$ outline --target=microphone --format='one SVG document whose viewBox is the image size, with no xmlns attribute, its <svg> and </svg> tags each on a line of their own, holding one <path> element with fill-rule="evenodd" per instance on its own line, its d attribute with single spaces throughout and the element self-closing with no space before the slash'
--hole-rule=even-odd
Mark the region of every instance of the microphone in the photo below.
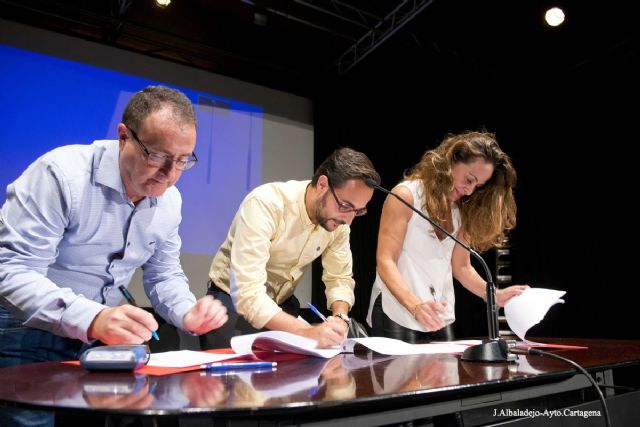
<svg viewBox="0 0 640 427">
<path fill-rule="evenodd" d="M 396 198 L 402 203 L 443 233 L 449 237 L 466 250 L 478 260 L 484 268 L 487 282 L 486 289 L 487 318 L 488 326 L 488 339 L 483 340 L 482 344 L 469 347 L 463 353 L 461 359 L 467 361 L 494 362 L 513 362 L 517 360 L 516 354 L 509 352 L 509 349 L 515 345 L 515 341 L 502 339 L 499 335 L 499 321 L 498 308 L 495 296 L 495 286 L 489 269 L 486 263 L 480 254 L 469 246 L 462 242 L 439 224 L 428 217 L 405 200 L 399 195 L 378 185 L 373 179 L 368 178 L 364 180 L 365 184 L 371 188 L 377 189 Z"/>
</svg>

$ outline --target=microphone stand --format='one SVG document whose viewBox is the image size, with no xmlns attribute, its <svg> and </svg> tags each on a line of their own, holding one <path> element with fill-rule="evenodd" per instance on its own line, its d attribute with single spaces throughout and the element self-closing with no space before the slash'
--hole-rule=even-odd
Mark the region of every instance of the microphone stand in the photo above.
<svg viewBox="0 0 640 427">
<path fill-rule="evenodd" d="M 487 280 L 486 289 L 487 318 L 488 328 L 488 339 L 483 340 L 481 344 L 469 347 L 463 353 L 461 359 L 465 361 L 494 362 L 516 362 L 517 356 L 509 352 L 509 348 L 515 346 L 515 341 L 502 339 L 499 334 L 499 323 L 498 308 L 495 296 L 495 286 L 488 266 L 480 254 L 469 246 L 462 242 L 443 227 L 412 206 L 399 195 L 378 185 L 373 179 L 366 179 L 365 182 L 369 187 L 377 189 L 396 198 L 402 203 L 465 249 L 479 261 L 485 271 Z"/>
</svg>

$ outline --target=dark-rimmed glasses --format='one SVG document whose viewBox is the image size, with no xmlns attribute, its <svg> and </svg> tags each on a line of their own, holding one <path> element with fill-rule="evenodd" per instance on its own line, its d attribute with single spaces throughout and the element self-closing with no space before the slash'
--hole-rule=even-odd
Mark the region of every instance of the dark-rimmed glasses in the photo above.
<svg viewBox="0 0 640 427">
<path fill-rule="evenodd" d="M 328 180 L 328 186 L 337 204 L 339 212 L 346 213 L 354 212 L 356 216 L 364 216 L 367 212 L 367 207 L 360 208 L 356 208 L 350 203 L 341 201 L 337 196 L 331 183 L 330 179 L 327 176 Z"/>
<path fill-rule="evenodd" d="M 177 170 L 188 170 L 196 164 L 198 160 L 194 151 L 190 156 L 184 156 L 177 159 L 174 159 L 169 156 L 149 151 L 139 138 L 133 129 L 127 127 L 131 133 L 134 140 L 146 156 L 148 165 L 152 167 L 162 168 L 166 168 L 172 164 L 170 163 L 175 163 Z"/>
</svg>

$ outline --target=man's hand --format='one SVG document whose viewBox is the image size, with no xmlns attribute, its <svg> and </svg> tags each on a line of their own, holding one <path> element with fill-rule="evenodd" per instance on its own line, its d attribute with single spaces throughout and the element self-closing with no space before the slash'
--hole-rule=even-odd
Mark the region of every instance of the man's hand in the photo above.
<svg viewBox="0 0 640 427">
<path fill-rule="evenodd" d="M 183 318 L 183 323 L 186 330 L 199 335 L 206 333 L 223 325 L 228 319 L 227 311 L 220 301 L 215 299 L 212 296 L 208 295 L 200 299 L 196 303 Z"/>
<path fill-rule="evenodd" d="M 340 345 L 347 335 L 348 329 L 346 323 L 337 317 L 330 316 L 322 323 L 305 327 L 298 330 L 294 333 L 316 340 L 318 343 L 318 348 L 326 348 Z"/>
<path fill-rule="evenodd" d="M 152 314 L 140 308 L 128 304 L 120 306 L 105 308 L 96 315 L 87 332 L 88 336 L 92 338 L 97 339 L 107 345 L 116 344 L 140 344 L 151 339 L 151 332 L 158 329 L 158 324 Z"/>
</svg>

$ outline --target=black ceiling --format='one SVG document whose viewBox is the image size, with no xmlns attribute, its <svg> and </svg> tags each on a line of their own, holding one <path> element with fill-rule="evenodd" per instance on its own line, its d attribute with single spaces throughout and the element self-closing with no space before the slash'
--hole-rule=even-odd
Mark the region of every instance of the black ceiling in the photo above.
<svg viewBox="0 0 640 427">
<path fill-rule="evenodd" d="M 157 7 L 154 0 L 0 0 L 0 17 L 168 59 L 274 88 L 310 96 L 347 74 L 374 66 L 405 67 L 399 56 L 421 58 L 422 63 L 470 68 L 500 78 L 552 78 L 558 74 L 574 76 L 637 62 L 640 47 L 634 2 L 625 0 L 560 0 L 552 3 L 565 9 L 568 18 L 563 26 L 553 29 L 543 25 L 543 11 L 553 2 L 528 0 L 338 0 L 174 0 L 164 9 Z"/>
</svg>

